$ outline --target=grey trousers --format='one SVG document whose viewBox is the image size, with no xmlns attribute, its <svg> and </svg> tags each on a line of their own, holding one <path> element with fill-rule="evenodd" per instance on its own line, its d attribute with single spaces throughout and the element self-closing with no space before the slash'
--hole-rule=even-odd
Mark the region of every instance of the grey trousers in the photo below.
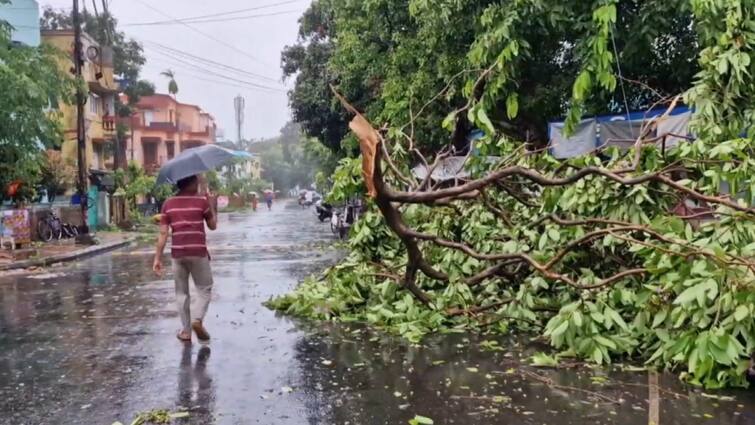
<svg viewBox="0 0 755 425">
<path fill-rule="evenodd" d="M 191 332 L 191 320 L 203 320 L 207 312 L 210 300 L 213 283 L 210 261 L 208 257 L 185 257 L 173 259 L 173 266 L 175 285 L 176 298 L 178 310 L 184 331 Z M 192 305 L 189 288 L 189 279 L 190 275 L 194 283 L 196 291 L 193 306 Z"/>
</svg>

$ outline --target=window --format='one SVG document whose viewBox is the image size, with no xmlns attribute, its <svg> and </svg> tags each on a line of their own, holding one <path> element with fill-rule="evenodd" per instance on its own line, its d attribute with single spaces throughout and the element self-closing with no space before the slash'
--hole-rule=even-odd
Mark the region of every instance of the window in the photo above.
<svg viewBox="0 0 755 425">
<path fill-rule="evenodd" d="M 173 158 L 175 154 L 175 143 L 172 141 L 167 141 L 166 144 L 167 157 L 168 159 L 169 160 Z"/>
<path fill-rule="evenodd" d="M 113 96 L 108 96 L 102 99 L 103 109 L 102 111 L 103 115 L 108 115 L 112 116 L 115 115 L 115 97 Z"/>
<path fill-rule="evenodd" d="M 94 143 L 93 146 L 94 155 L 93 156 L 93 165 L 92 163 L 94 169 L 101 170 L 105 168 L 104 147 L 101 143 Z"/>
<path fill-rule="evenodd" d="M 90 93 L 88 99 L 89 111 L 90 113 L 95 115 L 99 115 L 101 101 L 99 96 L 98 95 L 94 93 Z"/>
<path fill-rule="evenodd" d="M 153 111 L 144 111 L 144 125 L 146 126 L 150 126 L 154 119 L 154 115 Z"/>
</svg>

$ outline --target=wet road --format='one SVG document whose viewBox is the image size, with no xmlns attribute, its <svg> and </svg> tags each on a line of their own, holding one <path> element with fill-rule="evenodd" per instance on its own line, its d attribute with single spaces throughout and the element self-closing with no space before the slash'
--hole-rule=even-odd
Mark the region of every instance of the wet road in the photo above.
<svg viewBox="0 0 755 425">
<path fill-rule="evenodd" d="M 0 278 L 0 424 L 112 424 L 116 419 L 128 424 L 138 412 L 154 409 L 189 410 L 190 416 L 175 423 L 208 424 L 405 424 L 417 414 L 433 418 L 436 424 L 648 424 L 687 424 L 695 422 L 717 424 L 755 424 L 755 397 L 751 391 L 709 394 L 679 385 L 675 376 L 581 368 L 553 370 L 531 368 L 525 360 L 538 346 L 521 347 L 517 341 L 500 338 L 486 350 L 477 349 L 486 338 L 456 334 L 432 337 L 418 347 L 361 327 L 299 322 L 275 314 L 260 304 L 272 296 L 288 291 L 306 274 L 323 268 L 334 261 L 338 252 L 323 245 L 332 240 L 328 227 L 317 223 L 311 211 L 277 205 L 272 212 L 223 215 L 220 230 L 211 235 L 215 281 L 214 297 L 206 323 L 214 338 L 209 346 L 183 345 L 173 337 L 179 325 L 173 302 L 172 281 L 156 279 L 149 270 L 152 256 L 148 247 L 131 247 L 73 265 L 53 268 L 42 274 Z"/>
</svg>

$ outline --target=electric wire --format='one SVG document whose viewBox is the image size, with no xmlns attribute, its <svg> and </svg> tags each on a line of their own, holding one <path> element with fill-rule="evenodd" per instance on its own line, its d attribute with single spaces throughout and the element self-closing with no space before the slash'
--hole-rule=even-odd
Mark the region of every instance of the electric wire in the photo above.
<svg viewBox="0 0 755 425">
<path fill-rule="evenodd" d="M 161 24 L 171 22 L 181 22 L 190 23 L 195 20 L 201 20 L 205 19 L 238 14 L 258 10 L 280 6 L 305 1 L 303 0 L 288 0 L 279 2 L 231 11 L 209 14 L 183 18 L 172 18 L 168 21 L 156 21 L 125 24 L 133 26 L 150 25 Z"/>
<path fill-rule="evenodd" d="M 248 52 L 238 47 L 199 29 L 194 27 L 188 23 L 179 21 L 178 19 L 151 5 L 146 0 L 135 0 L 139 3 L 153 11 L 170 19 L 173 21 L 177 22 L 193 31 L 234 51 L 256 62 L 267 66 L 271 66 Z"/>
</svg>

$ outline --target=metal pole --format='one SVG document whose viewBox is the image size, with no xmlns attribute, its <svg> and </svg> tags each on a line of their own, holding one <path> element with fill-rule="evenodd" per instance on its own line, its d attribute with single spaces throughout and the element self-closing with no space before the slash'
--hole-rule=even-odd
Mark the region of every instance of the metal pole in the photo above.
<svg viewBox="0 0 755 425">
<path fill-rule="evenodd" d="M 89 233 L 88 220 L 87 221 L 88 194 L 86 154 L 86 135 L 84 109 L 85 102 L 84 93 L 80 88 L 77 88 L 76 97 L 77 114 L 78 174 L 78 188 L 80 200 L 82 219 L 82 233 L 85 234 Z M 78 0 L 73 0 L 73 11 L 72 9 L 74 32 L 74 68 L 76 77 L 79 84 L 82 80 L 83 56 L 83 48 L 81 40 L 81 25 Z"/>
<path fill-rule="evenodd" d="M 134 118 L 133 111 L 131 111 L 130 122 L 130 140 L 131 144 L 130 159 L 132 163 L 134 160 Z"/>
<path fill-rule="evenodd" d="M 126 167 L 124 165 L 125 161 L 125 148 L 122 152 L 122 144 L 118 132 L 118 124 L 114 123 L 115 127 L 114 140 L 115 149 L 114 160 L 114 169 L 122 169 Z"/>
</svg>

